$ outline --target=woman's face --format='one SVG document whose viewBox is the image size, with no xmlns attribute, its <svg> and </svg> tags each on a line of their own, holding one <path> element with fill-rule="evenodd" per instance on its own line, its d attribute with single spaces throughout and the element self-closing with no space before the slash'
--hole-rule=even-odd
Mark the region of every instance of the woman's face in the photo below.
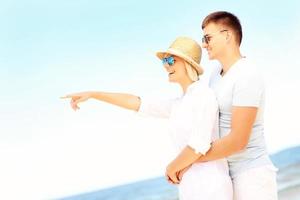
<svg viewBox="0 0 300 200">
<path fill-rule="evenodd" d="M 171 55 L 169 55 L 164 58 L 166 58 L 171 62 L 166 62 L 165 61 L 164 66 L 167 72 L 169 77 L 169 81 L 172 82 L 180 83 L 186 79 L 187 78 L 189 78 L 187 73 L 185 65 L 185 61 L 181 58 L 176 56 Z M 169 57 L 172 56 L 174 59 L 174 61 L 172 62 L 173 59 Z"/>
</svg>

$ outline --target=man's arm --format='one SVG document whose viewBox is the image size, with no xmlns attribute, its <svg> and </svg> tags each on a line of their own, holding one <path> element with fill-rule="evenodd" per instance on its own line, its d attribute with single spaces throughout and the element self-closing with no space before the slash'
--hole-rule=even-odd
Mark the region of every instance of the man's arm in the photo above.
<svg viewBox="0 0 300 200">
<path fill-rule="evenodd" d="M 209 151 L 204 155 L 200 157 L 197 161 L 201 162 L 220 159 L 224 158 L 244 149 L 247 145 L 249 140 L 253 125 L 255 121 L 258 109 L 255 107 L 242 107 L 234 106 L 232 111 L 232 115 L 231 130 L 229 134 L 220 139 L 215 141 L 212 145 Z"/>
<path fill-rule="evenodd" d="M 197 154 L 191 147 L 187 146 L 186 146 L 173 161 L 169 164 L 167 168 L 173 172 L 177 172 L 181 170 L 194 163 L 202 154 L 200 153 Z"/>
<path fill-rule="evenodd" d="M 196 162 L 198 158 L 203 154 L 199 153 L 196 153 L 194 149 L 187 145 L 178 155 L 167 167 L 166 170 L 166 175 L 167 179 L 173 183 L 177 184 L 180 181 L 178 176 L 178 172 L 182 171 L 180 170 L 188 169 L 192 164 Z"/>
</svg>

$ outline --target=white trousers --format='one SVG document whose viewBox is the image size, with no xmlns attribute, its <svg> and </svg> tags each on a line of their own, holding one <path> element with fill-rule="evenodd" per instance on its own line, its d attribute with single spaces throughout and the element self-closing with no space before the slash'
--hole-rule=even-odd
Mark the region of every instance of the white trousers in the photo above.
<svg viewBox="0 0 300 200">
<path fill-rule="evenodd" d="M 275 167 L 267 165 L 269 166 L 264 166 L 250 169 L 236 176 L 233 180 L 234 200 L 278 200 L 277 193 L 276 173 L 277 169 Z"/>
<path fill-rule="evenodd" d="M 210 162 L 193 164 L 191 168 L 184 174 L 181 181 L 179 185 L 179 199 L 182 200 L 233 200 L 233 193 L 232 182 L 227 170 L 227 166 L 218 164 L 212 161 Z"/>
</svg>

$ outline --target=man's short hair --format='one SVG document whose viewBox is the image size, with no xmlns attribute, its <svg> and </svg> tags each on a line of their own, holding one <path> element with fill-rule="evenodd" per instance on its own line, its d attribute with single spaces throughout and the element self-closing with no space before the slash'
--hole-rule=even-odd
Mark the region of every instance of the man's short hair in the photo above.
<svg viewBox="0 0 300 200">
<path fill-rule="evenodd" d="M 228 28 L 233 30 L 236 37 L 236 39 L 239 45 L 241 44 L 242 38 L 242 29 L 241 24 L 239 20 L 234 14 L 224 11 L 217 11 L 219 12 L 214 12 L 210 14 L 203 20 L 202 25 L 202 29 L 203 29 L 210 23 L 222 24 L 223 25 Z"/>
</svg>

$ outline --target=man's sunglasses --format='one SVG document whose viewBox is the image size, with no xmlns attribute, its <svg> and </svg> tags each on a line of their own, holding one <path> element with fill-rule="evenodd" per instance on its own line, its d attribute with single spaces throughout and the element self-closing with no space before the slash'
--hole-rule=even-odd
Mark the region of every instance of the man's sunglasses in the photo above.
<svg viewBox="0 0 300 200">
<path fill-rule="evenodd" d="M 213 35 L 227 31 L 229 30 L 222 30 L 220 31 L 215 33 L 209 34 L 204 35 L 202 38 L 202 43 L 209 44 L 210 40 L 211 40 L 212 36 Z"/>
</svg>

